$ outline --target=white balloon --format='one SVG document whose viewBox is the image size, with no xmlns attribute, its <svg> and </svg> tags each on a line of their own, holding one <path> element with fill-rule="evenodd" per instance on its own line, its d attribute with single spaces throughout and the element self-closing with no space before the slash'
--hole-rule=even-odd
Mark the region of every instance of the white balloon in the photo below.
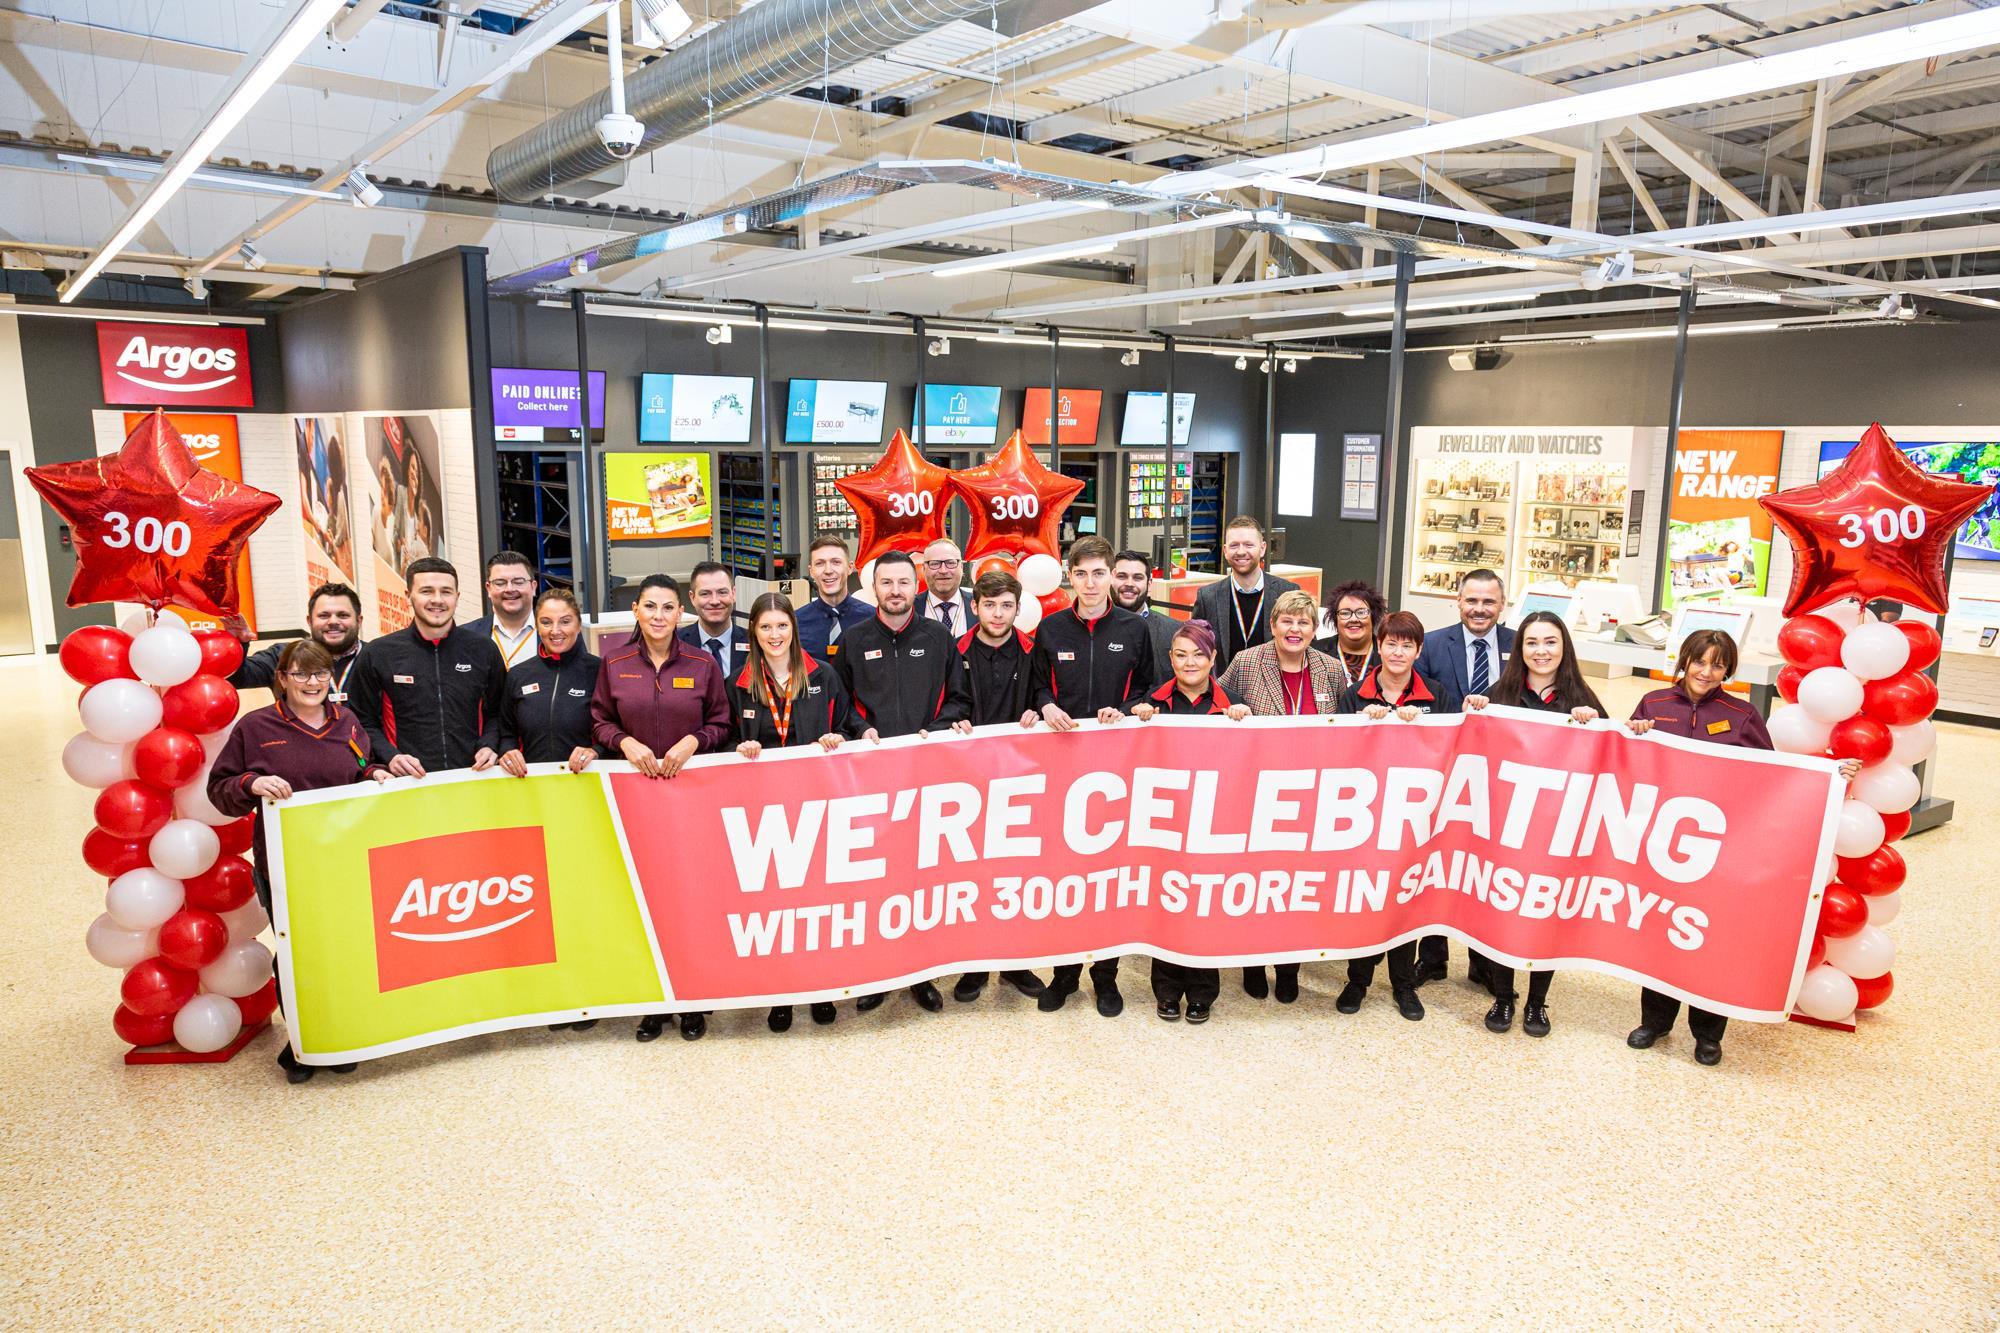
<svg viewBox="0 0 2000 1333">
<path fill-rule="evenodd" d="M 85 732 L 75 736 L 66 744 L 61 757 L 62 767 L 72 780 L 86 787 L 101 789 L 119 781 L 135 777 L 131 745 L 105 742 Z"/>
<path fill-rule="evenodd" d="M 1937 736 L 1934 724 L 1928 718 L 1905 726 L 1888 728 L 1893 740 L 1888 762 L 1912 766 L 1927 759 L 1935 752 Z"/>
<path fill-rule="evenodd" d="M 1869 924 L 1875 926 L 1884 926 L 1895 921 L 1900 914 L 1900 890 L 1890 893 L 1863 897 L 1868 911 Z"/>
<path fill-rule="evenodd" d="M 1885 814 L 1901 813 L 1910 809 L 1918 801 L 1922 784 L 1911 769 L 1888 760 L 1863 769 L 1850 784 L 1849 796 Z"/>
<path fill-rule="evenodd" d="M 1853 979 L 1877 979 L 1892 969 L 1896 951 L 1893 940 L 1878 926 L 1869 923 L 1853 936 L 1827 939 L 1826 944 L 1826 961 Z"/>
<path fill-rule="evenodd" d="M 1850 629 L 1872 618 L 1860 601 L 1850 598 L 1846 598 L 1813 612 L 1831 621 L 1843 630 Z"/>
<path fill-rule="evenodd" d="M 148 684 L 162 688 L 180 684 L 197 673 L 202 665 L 202 651 L 200 645 L 184 626 L 171 626 L 163 623 L 137 635 L 132 641 L 130 662 L 135 675 Z"/>
<path fill-rule="evenodd" d="M 874 577 L 877 565 L 875 560 L 871 559 L 862 566 L 858 573 L 859 591 L 867 592 L 872 600 Z"/>
<path fill-rule="evenodd" d="M 162 608 L 157 614 L 157 618 L 150 617 L 147 611 L 143 609 L 129 615 L 118 627 L 129 636 L 135 638 L 149 628 L 157 625 L 172 629 L 191 630 L 191 626 L 183 614 L 172 609 Z"/>
<path fill-rule="evenodd" d="M 1042 610 L 1038 601 L 1032 598 L 1026 598 L 1016 614 L 1015 627 L 1023 632 L 1032 633 L 1038 626 L 1042 617 Z"/>
<path fill-rule="evenodd" d="M 207 1053 L 220 1050 L 234 1041 L 241 1031 L 242 1013 L 234 1000 L 220 994 L 198 994 L 175 1013 L 173 1024 L 174 1040 L 188 1052 Z"/>
<path fill-rule="evenodd" d="M 111 881 L 106 891 L 105 911 L 117 925 L 128 930 L 150 930 L 158 927 L 181 909 L 184 903 L 184 885 L 177 879 L 171 878 L 150 867 L 142 867 L 127 872 Z"/>
<path fill-rule="evenodd" d="M 1794 705 L 1777 709 L 1770 717 L 1767 728 L 1776 749 L 1787 753 L 1816 755 L 1824 751 L 1830 739 L 1831 725 L 1817 720 L 1802 707 Z"/>
<path fill-rule="evenodd" d="M 1801 680 L 1798 689 L 1798 704 L 1814 719 L 1830 725 L 1852 716 L 1861 710 L 1864 694 L 1862 683 L 1843 667 L 1829 667 L 1814 669 Z"/>
<path fill-rule="evenodd" d="M 121 744 L 137 741 L 160 724 L 163 707 L 161 697 L 152 687 L 134 679 L 116 678 L 100 682 L 84 692 L 78 705 L 85 730 L 100 741 Z"/>
<path fill-rule="evenodd" d="M 1051 556 L 1043 553 L 1035 553 L 1026 557 L 1019 563 L 1017 576 L 1027 597 L 1038 598 L 1054 591 L 1060 586 L 1062 573 L 1061 563 Z"/>
<path fill-rule="evenodd" d="M 1880 812 L 1858 800 L 1848 799 L 1843 802 L 1838 818 L 1834 851 L 1838 857 L 1856 858 L 1867 855 L 1881 845 L 1885 838 L 1886 828 Z"/>
<path fill-rule="evenodd" d="M 1809 970 L 1803 978 L 1795 1006 L 1798 1012 L 1812 1018 L 1828 1022 L 1844 1021 L 1855 1010 L 1859 996 L 1853 978 L 1836 967 L 1824 963 Z"/>
<path fill-rule="evenodd" d="M 255 938 L 229 944 L 217 959 L 199 971 L 202 989 L 235 998 L 248 997 L 273 977 L 271 952 Z"/>
<path fill-rule="evenodd" d="M 195 819 L 176 819 L 168 822 L 149 841 L 148 854 L 153 867 L 169 877 L 185 880 L 201 874 L 212 867 L 220 853 L 219 837 L 214 828 Z"/>
<path fill-rule="evenodd" d="M 204 765 L 198 774 L 185 785 L 173 791 L 176 818 L 195 821 L 214 827 L 233 822 L 232 817 L 224 814 L 215 807 L 207 795 L 207 787 L 211 772 L 211 765 Z"/>
<path fill-rule="evenodd" d="M 132 929 L 122 926 L 106 912 L 96 918 L 86 932 L 86 947 L 92 958 L 101 964 L 120 969 L 127 969 L 158 953 L 156 929 Z"/>
<path fill-rule="evenodd" d="M 1870 620 L 1848 630 L 1842 641 L 1841 656 L 1843 666 L 1860 680 L 1882 679 L 1900 672 L 1907 663 L 1909 656 L 1909 639 L 1892 625 Z"/>
<path fill-rule="evenodd" d="M 235 725 L 233 721 L 229 725 L 217 731 L 205 734 L 199 737 L 210 766 L 233 731 Z"/>
<path fill-rule="evenodd" d="M 220 914 L 228 930 L 229 941 L 232 945 L 254 939 L 271 926 L 270 918 L 259 900 L 253 897 L 238 908 Z"/>
</svg>

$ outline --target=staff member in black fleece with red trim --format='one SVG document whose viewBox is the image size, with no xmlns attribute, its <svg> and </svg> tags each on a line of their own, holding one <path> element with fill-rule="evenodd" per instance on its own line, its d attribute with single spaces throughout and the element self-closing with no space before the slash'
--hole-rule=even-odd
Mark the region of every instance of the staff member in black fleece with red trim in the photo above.
<svg viewBox="0 0 2000 1333">
<path fill-rule="evenodd" d="M 1145 715 L 1152 713 L 1147 698 L 1153 687 L 1150 633 L 1141 617 L 1112 605 L 1110 593 L 1113 549 L 1103 537 L 1081 536 L 1068 550 L 1069 575 L 1075 599 L 1071 606 L 1045 619 L 1038 625 L 1029 666 L 1032 712 L 1022 718 L 1024 725 L 1040 719 L 1056 731 L 1075 730 L 1077 713 L 1110 724 L 1135 707 Z M 1118 958 L 1094 960 L 1090 969 L 1099 1014 L 1113 1018 L 1123 1011 L 1123 1001 L 1117 985 Z M 1045 1012 L 1056 1012 L 1078 988 L 1082 964 L 1059 965 L 1037 1004 Z"/>
<path fill-rule="evenodd" d="M 900 736 L 923 735 L 942 726 L 969 733 L 971 705 L 954 639 L 941 623 L 914 615 L 918 584 L 915 564 L 907 552 L 889 551 L 876 558 L 872 588 L 878 608 L 875 616 L 844 632 L 834 666 L 853 703 L 856 724 L 863 728 L 861 739 L 873 741 Z M 923 980 L 909 989 L 921 1008 L 934 1013 L 943 1009 L 942 996 L 933 983 Z M 884 995 L 861 996 L 855 1007 L 863 1013 L 881 1005 Z"/>
<path fill-rule="evenodd" d="M 363 647 L 349 687 L 351 706 L 371 738 L 374 758 L 396 776 L 421 778 L 428 772 L 467 767 L 480 771 L 497 763 L 506 670 L 500 654 L 488 637 L 453 622 L 460 591 L 454 566 L 439 557 L 423 557 L 411 563 L 406 572 L 414 622 L 404 629 L 371 641 Z"/>
</svg>

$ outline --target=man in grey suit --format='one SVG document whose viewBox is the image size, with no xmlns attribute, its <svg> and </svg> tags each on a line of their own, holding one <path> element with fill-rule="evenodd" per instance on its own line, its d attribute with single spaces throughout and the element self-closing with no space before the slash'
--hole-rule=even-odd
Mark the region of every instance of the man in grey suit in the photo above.
<svg viewBox="0 0 2000 1333">
<path fill-rule="evenodd" d="M 1223 555 L 1230 577 L 1202 587 L 1197 594 L 1194 615 L 1207 621 L 1216 630 L 1218 645 L 1214 671 L 1219 674 L 1236 654 L 1270 639 L 1270 613 L 1280 595 L 1298 588 L 1295 583 L 1265 571 L 1262 565 L 1269 547 L 1264 527 L 1255 517 L 1239 515 L 1230 519 L 1223 532 Z"/>
<path fill-rule="evenodd" d="M 1455 691 L 1459 699 L 1472 695 L 1489 696 L 1514 645 L 1515 631 L 1499 623 L 1507 605 L 1501 576 L 1489 568 L 1471 569 L 1460 578 L 1456 592 L 1460 624 L 1426 634 L 1414 670 Z M 1414 980 L 1417 985 L 1447 976 L 1448 939 L 1441 935 L 1422 938 Z M 1479 955 L 1473 954 L 1467 967 L 1474 983 L 1484 983 Z"/>
<path fill-rule="evenodd" d="M 1115 554 L 1111 575 L 1112 600 L 1117 607 L 1140 616 L 1148 630 L 1154 684 L 1163 683 L 1173 679 L 1170 650 L 1171 642 L 1183 622 L 1152 607 L 1150 600 L 1151 568 L 1147 558 L 1139 552 L 1127 550 Z"/>
<path fill-rule="evenodd" d="M 971 594 L 963 588 L 963 562 L 960 549 L 953 541 L 941 538 L 924 549 L 922 561 L 922 573 L 927 587 L 916 608 L 919 617 L 943 624 L 955 641 L 977 626 Z"/>
</svg>

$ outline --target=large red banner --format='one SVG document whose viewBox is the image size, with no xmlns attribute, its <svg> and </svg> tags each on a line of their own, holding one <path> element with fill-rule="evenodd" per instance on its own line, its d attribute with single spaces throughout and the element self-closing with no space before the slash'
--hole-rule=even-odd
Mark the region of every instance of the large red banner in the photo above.
<svg viewBox="0 0 2000 1333">
<path fill-rule="evenodd" d="M 1830 762 L 1697 743 L 1501 708 L 1484 714 L 1419 720 L 1159 719 L 1065 733 L 988 728 L 979 733 L 696 762 L 667 783 L 620 771 L 608 777 L 617 819 L 658 948 L 673 1009 L 780 1003 L 878 990 L 946 972 L 1145 952 L 1199 964 L 1343 958 L 1442 930 L 1518 967 L 1589 968 L 1646 983 L 1730 1016 L 1776 1021 L 1788 1014 L 1808 950 L 1841 794 Z"/>
</svg>

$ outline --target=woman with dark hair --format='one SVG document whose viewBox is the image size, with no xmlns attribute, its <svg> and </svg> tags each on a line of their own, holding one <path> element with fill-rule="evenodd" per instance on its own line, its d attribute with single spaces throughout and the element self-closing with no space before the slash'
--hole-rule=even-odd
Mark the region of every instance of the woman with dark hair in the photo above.
<svg viewBox="0 0 2000 1333">
<path fill-rule="evenodd" d="M 728 688 L 737 754 L 753 761 L 767 748 L 814 745 L 830 753 L 855 729 L 849 700 L 836 672 L 806 654 L 800 645 L 796 616 L 788 596 L 767 592 L 753 600 L 748 615 L 754 654 Z M 792 1006 L 772 1007 L 766 1022 L 774 1033 L 788 1030 L 792 1021 Z M 832 1002 L 815 1002 L 809 1007 L 815 1024 L 834 1023 L 837 1012 Z"/>
<path fill-rule="evenodd" d="M 1582 676 L 1565 622 L 1551 611 L 1535 611 L 1524 617 L 1516 632 L 1515 647 L 1494 688 L 1489 701 L 1527 709 L 1567 714 L 1573 723 L 1586 724 L 1605 716 L 1604 705 Z M 1511 1029 L 1517 995 L 1513 971 L 1476 952 L 1472 964 L 1483 968 L 1486 983 L 1495 1000 L 1484 1020 L 1489 1032 L 1504 1033 Z M 1522 1015 L 1522 1031 L 1533 1037 L 1545 1036 L 1551 1030 L 1545 1001 L 1554 973 L 1547 969 L 1531 969 L 1528 996 Z M 1490 697 L 1473 695 L 1464 700 L 1467 711 L 1478 711 L 1487 705 Z"/>
<path fill-rule="evenodd" d="M 1145 721 L 1158 714 L 1189 716 L 1224 715 L 1239 722 L 1251 712 L 1211 678 L 1217 647 L 1217 635 L 1206 620 L 1192 619 L 1179 625 L 1168 647 L 1173 676 L 1150 693 L 1147 704 L 1134 709 L 1134 715 Z M 1183 999 L 1188 1023 L 1205 1023 L 1220 992 L 1219 970 L 1154 959 L 1150 981 L 1156 998 L 1156 1013 L 1165 1022 L 1181 1019 Z"/>
<path fill-rule="evenodd" d="M 1361 580 L 1352 580 L 1335 586 L 1326 596 L 1321 616 L 1320 635 L 1312 645 L 1317 649 L 1342 661 L 1349 682 L 1359 682 L 1377 662 L 1376 639 L 1383 620 L 1389 612 L 1386 598 L 1371 584 Z"/>
<path fill-rule="evenodd" d="M 356 716 L 328 698 L 333 686 L 334 661 L 325 648 L 312 638 L 290 642 L 280 655 L 273 684 L 274 702 L 240 718 L 217 754 L 208 778 L 207 795 L 219 811 L 230 816 L 255 815 L 253 877 L 258 899 L 268 913 L 271 900 L 262 800 L 285 801 L 296 793 L 363 781 L 386 782 L 389 770 L 369 760 L 370 739 Z M 292 1084 L 311 1079 L 315 1067 L 298 1064 L 288 1042 L 276 1058 Z M 335 1073 L 353 1072 L 354 1064 L 333 1065 Z"/>
<path fill-rule="evenodd" d="M 682 607 L 679 584 L 667 574 L 652 574 L 642 580 L 634 606 L 636 626 L 632 640 L 607 652 L 591 700 L 592 739 L 601 752 L 619 755 L 649 778 L 673 778 L 696 753 L 720 750 L 732 733 L 729 706 L 721 671 L 711 655 L 677 637 Z M 705 1032 L 706 1012 L 682 1014 L 680 1028 L 685 1040 L 698 1040 Z M 668 1017 L 656 1014 L 642 1018 L 635 1035 L 642 1042 L 658 1038 Z"/>
</svg>

